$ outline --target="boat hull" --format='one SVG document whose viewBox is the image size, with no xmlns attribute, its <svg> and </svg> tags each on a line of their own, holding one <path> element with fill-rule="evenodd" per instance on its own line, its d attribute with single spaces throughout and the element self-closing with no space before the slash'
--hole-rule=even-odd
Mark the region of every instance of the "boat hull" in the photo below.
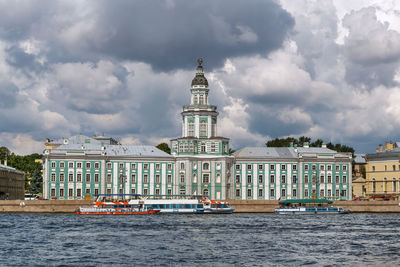
<svg viewBox="0 0 400 267">
<path fill-rule="evenodd" d="M 350 213 L 350 211 L 339 208 L 334 207 L 331 207 L 327 208 L 281 208 L 275 209 L 275 214 L 302 214 L 306 215 L 315 214 L 346 214 Z"/>
</svg>

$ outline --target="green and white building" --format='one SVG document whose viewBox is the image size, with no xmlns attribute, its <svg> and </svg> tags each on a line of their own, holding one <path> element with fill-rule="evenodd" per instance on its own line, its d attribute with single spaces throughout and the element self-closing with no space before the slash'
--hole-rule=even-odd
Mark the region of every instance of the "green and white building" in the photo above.
<svg viewBox="0 0 400 267">
<path fill-rule="evenodd" d="M 44 198 L 81 199 L 94 194 L 111 194 L 124 193 L 157 195 L 174 194 L 202 194 L 214 199 L 271 200 L 294 198 L 306 198 L 351 199 L 351 154 L 335 152 L 324 147 L 319 148 L 307 147 L 272 148 L 264 147 L 246 147 L 231 156 L 229 152 L 229 139 L 217 135 L 218 110 L 216 106 L 210 104 L 208 82 L 203 72 L 202 61 L 198 60 L 197 71 L 190 88 L 191 95 L 190 104 L 183 107 L 182 116 L 182 137 L 171 140 L 171 156 L 153 146 L 134 146 L 118 144 L 113 138 L 96 137 L 92 138 L 80 135 L 47 142 L 44 154 Z"/>
</svg>

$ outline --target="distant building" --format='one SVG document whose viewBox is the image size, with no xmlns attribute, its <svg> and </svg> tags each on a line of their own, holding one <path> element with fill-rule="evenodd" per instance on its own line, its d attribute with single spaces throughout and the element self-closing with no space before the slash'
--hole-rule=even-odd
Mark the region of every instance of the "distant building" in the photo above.
<svg viewBox="0 0 400 267">
<path fill-rule="evenodd" d="M 366 156 L 366 194 L 369 198 L 382 199 L 394 198 L 399 200 L 400 192 L 400 143 L 386 142 L 384 147 L 380 144 L 376 153 L 368 154 Z"/>
<path fill-rule="evenodd" d="M 190 90 L 191 94 L 190 104 L 182 107 L 182 137 L 171 139 L 171 156 L 153 146 L 123 146 L 111 138 L 90 137 L 79 135 L 54 141 L 47 140 L 44 155 L 44 198 L 81 199 L 93 194 L 104 193 L 124 193 L 157 195 L 174 194 L 197 194 L 208 195 L 211 199 L 272 200 L 291 198 L 322 198 L 346 200 L 351 199 L 352 174 L 351 153 L 339 153 L 324 147 L 316 148 L 307 146 L 286 148 L 248 147 L 238 151 L 232 156 L 229 152 L 229 138 L 217 136 L 217 122 L 219 113 L 216 106 L 210 104 L 208 82 L 203 72 L 202 61 L 199 60 L 196 75 L 192 81 Z"/>
<path fill-rule="evenodd" d="M 8 166 L 0 164 L 0 200 L 10 199 L 8 200 L 24 199 L 25 183 L 24 172 L 20 171 Z"/>
<path fill-rule="evenodd" d="M 366 169 L 366 165 L 365 154 L 356 154 L 354 159 L 353 174 L 352 186 L 353 192 L 353 198 L 357 199 L 361 199 L 366 198 L 366 175 L 365 177 Z"/>
</svg>

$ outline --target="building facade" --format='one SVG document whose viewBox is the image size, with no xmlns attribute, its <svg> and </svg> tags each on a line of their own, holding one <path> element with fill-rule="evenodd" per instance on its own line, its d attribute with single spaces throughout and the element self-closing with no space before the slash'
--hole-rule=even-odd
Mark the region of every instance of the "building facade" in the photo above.
<svg viewBox="0 0 400 267">
<path fill-rule="evenodd" d="M 201 58 L 199 59 L 196 73 L 190 88 L 191 96 L 189 105 L 184 105 L 181 113 L 182 119 L 182 136 L 171 140 L 171 155 L 163 152 L 153 146 L 124 146 L 110 139 L 94 137 L 90 138 L 82 135 L 54 141 L 47 139 L 44 157 L 44 198 L 79 199 L 96 194 L 113 194 L 124 193 L 157 195 L 180 194 L 208 195 L 211 199 L 234 199 L 253 200 L 257 199 L 272 200 L 291 198 L 310 198 L 351 199 L 351 154 L 335 152 L 326 148 L 294 147 L 287 148 L 247 147 L 231 155 L 229 145 L 229 138 L 218 136 L 217 132 L 218 112 L 216 106 L 210 104 L 208 81 L 204 75 Z"/>
<path fill-rule="evenodd" d="M 0 200 L 8 199 L 9 200 L 24 199 L 25 185 L 25 179 L 24 172 L 20 171 L 8 166 L 0 164 Z"/>
</svg>

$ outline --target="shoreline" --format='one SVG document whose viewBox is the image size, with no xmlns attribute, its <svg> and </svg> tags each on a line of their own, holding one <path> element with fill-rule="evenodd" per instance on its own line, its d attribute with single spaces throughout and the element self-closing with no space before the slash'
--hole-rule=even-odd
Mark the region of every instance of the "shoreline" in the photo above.
<svg viewBox="0 0 400 267">
<path fill-rule="evenodd" d="M 0 213 L 74 213 L 77 208 L 85 206 L 91 206 L 94 200 L 0 200 Z M 334 201 L 333 206 L 339 206 L 349 210 L 353 213 L 400 213 L 399 201 Z M 274 209 L 279 206 L 279 201 L 275 200 L 227 200 L 235 210 L 234 213 L 274 213 Z"/>
</svg>

